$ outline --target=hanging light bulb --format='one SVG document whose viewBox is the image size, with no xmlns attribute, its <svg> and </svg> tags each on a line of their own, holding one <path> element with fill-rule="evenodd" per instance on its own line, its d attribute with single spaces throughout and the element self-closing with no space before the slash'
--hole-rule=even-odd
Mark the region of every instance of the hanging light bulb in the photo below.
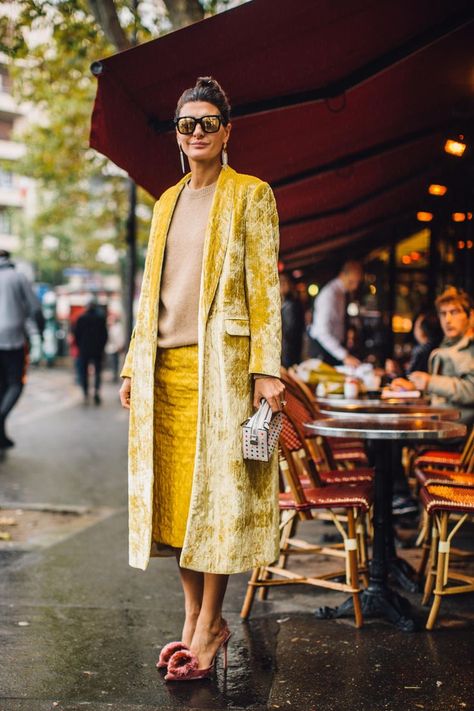
<svg viewBox="0 0 474 711">
<path fill-rule="evenodd" d="M 417 214 L 417 220 L 421 222 L 430 222 L 432 221 L 434 216 L 432 212 L 426 211 L 418 211 Z"/>
<path fill-rule="evenodd" d="M 437 196 L 444 196 L 447 192 L 448 189 L 446 185 L 440 184 L 430 184 L 429 188 L 428 189 L 429 194 Z"/>
<path fill-rule="evenodd" d="M 457 157 L 462 157 L 467 147 L 467 145 L 464 140 L 464 135 L 461 134 L 455 139 L 448 138 L 445 143 L 444 149 L 447 153 Z"/>
</svg>

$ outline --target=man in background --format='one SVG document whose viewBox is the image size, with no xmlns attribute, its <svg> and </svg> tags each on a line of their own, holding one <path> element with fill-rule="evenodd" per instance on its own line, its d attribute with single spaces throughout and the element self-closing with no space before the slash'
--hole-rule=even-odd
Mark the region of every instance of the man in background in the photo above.
<svg viewBox="0 0 474 711">
<path fill-rule="evenodd" d="M 346 261 L 337 277 L 326 284 L 314 301 L 313 319 L 309 329 L 310 343 L 310 357 L 319 358 L 331 365 L 346 365 L 355 367 L 361 363 L 357 358 L 349 353 L 345 345 L 346 333 L 346 300 L 347 294 L 356 290 L 359 286 L 363 277 L 363 270 L 361 264 L 355 261 Z"/>
<path fill-rule="evenodd" d="M 10 259 L 10 253 L 5 250 L 0 250 L 0 449 L 7 449 L 14 446 L 14 442 L 7 436 L 5 427 L 7 418 L 20 397 L 23 387 L 26 347 L 26 334 L 25 325 L 28 318 L 33 318 L 37 322 L 40 332 L 43 327 L 43 321 L 40 304 L 31 287 L 25 275 L 17 271 Z"/>
<path fill-rule="evenodd" d="M 407 379 L 399 378 L 393 381 L 391 388 L 409 390 L 417 389 L 430 395 L 432 403 L 436 405 L 446 405 L 459 409 L 463 423 L 471 426 L 474 422 L 474 335 L 471 328 L 473 305 L 468 293 L 449 286 L 436 300 L 436 308 L 444 335 L 444 339 L 438 348 L 431 353 L 428 365 L 428 372 L 414 370 Z"/>
<path fill-rule="evenodd" d="M 89 364 L 94 365 L 94 401 L 97 406 L 101 403 L 100 390 L 104 351 L 108 336 L 105 316 L 100 311 L 94 298 L 90 298 L 85 312 L 77 320 L 73 329 L 74 338 L 79 352 L 79 370 L 80 382 L 84 395 L 84 403 L 88 404 L 89 392 Z"/>
</svg>

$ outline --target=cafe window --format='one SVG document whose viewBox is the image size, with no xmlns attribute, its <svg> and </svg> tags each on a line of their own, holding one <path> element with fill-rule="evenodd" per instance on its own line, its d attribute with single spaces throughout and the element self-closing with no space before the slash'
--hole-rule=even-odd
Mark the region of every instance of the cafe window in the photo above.
<svg viewBox="0 0 474 711">
<path fill-rule="evenodd" d="M 11 234 L 12 222 L 12 218 L 11 213 L 8 209 L 0 208 L 0 233 L 7 234 Z"/>
<path fill-rule="evenodd" d="M 0 140 L 10 140 L 11 136 L 12 128 L 12 123 L 8 121 L 2 120 L 0 118 Z"/>
<path fill-rule="evenodd" d="M 13 174 L 11 171 L 5 170 L 0 167 L 0 188 L 11 188 L 13 185 Z"/>
<path fill-rule="evenodd" d="M 0 66 L 0 92 L 11 93 L 12 84 L 11 82 L 11 78 L 8 73 L 6 69 Z"/>
</svg>

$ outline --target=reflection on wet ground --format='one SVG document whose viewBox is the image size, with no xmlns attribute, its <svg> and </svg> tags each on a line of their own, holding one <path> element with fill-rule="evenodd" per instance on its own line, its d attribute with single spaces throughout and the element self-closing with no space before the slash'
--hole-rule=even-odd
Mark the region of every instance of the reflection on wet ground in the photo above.
<svg viewBox="0 0 474 711">
<path fill-rule="evenodd" d="M 443 601 L 437 629 L 429 634 L 422 629 L 428 611 L 420 606 L 420 595 L 407 595 L 415 607 L 422 631 L 408 636 L 379 621 L 368 620 L 362 630 L 355 630 L 351 620 L 316 621 L 312 611 L 320 605 L 338 605 L 345 596 L 327 591 L 297 587 L 273 590 L 267 601 L 256 600 L 250 622 L 242 624 L 239 615 L 247 580 L 246 574 L 231 578 L 225 613 L 233 633 L 229 649 L 229 668 L 225 676 L 220 661 L 214 679 L 190 684 L 166 684 L 154 666 L 161 646 L 180 634 L 182 597 L 173 560 L 153 560 L 146 574 L 127 566 L 125 492 L 126 417 L 116 408 L 115 391 L 108 384 L 102 408 L 86 410 L 73 402 L 65 415 L 64 398 L 61 411 L 49 410 L 48 418 L 26 421 L 17 433 L 18 447 L 0 466 L 0 497 L 9 501 L 108 508 L 108 515 L 32 551 L 0 551 L 0 632 L 2 659 L 0 666 L 0 711 L 78 711 L 87 708 L 98 711 L 244 710 L 297 709 L 301 711 L 450 711 L 474 709 L 474 680 L 469 671 L 474 659 L 474 614 L 471 594 Z M 60 392 L 70 375 L 52 372 L 33 377 L 18 415 L 34 413 L 38 406 L 34 386 Z M 315 540 L 328 535 L 329 528 L 310 522 L 301 527 L 301 535 Z M 473 526 L 466 528 L 456 545 L 473 548 Z M 458 565 L 473 570 L 473 560 L 464 560 Z M 418 552 L 402 551 L 415 563 Z"/>
</svg>

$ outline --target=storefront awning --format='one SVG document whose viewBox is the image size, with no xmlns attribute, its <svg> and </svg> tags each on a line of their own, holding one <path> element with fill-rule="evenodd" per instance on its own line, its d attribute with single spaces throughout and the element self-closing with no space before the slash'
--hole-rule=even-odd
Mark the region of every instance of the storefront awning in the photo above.
<svg viewBox="0 0 474 711">
<path fill-rule="evenodd" d="M 275 190 L 281 221 L 281 257 L 300 264 L 362 239 L 414 214 L 426 190 L 427 183 L 439 170 L 445 136 L 452 130 L 472 131 L 474 116 L 474 6 L 471 0 L 392 0 L 382 3 L 377 0 L 298 0 L 253 0 L 241 6 L 94 64 L 99 85 L 92 120 L 91 145 L 114 161 L 155 197 L 179 178 L 180 170 L 172 119 L 177 98 L 200 75 L 214 75 L 230 95 L 233 109 L 233 130 L 229 148 L 230 163 L 236 170 L 256 175 L 269 182 Z"/>
</svg>

